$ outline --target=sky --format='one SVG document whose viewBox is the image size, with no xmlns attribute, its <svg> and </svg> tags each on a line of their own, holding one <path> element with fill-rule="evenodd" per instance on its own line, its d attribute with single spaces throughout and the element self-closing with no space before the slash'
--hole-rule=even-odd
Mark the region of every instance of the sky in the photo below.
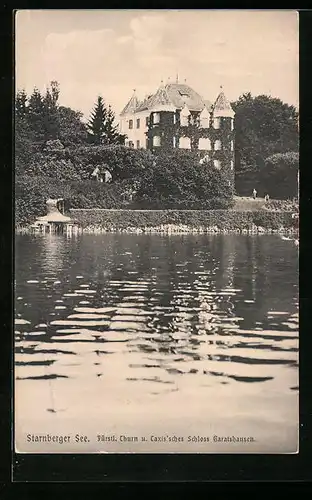
<svg viewBox="0 0 312 500">
<path fill-rule="evenodd" d="M 230 100 L 236 100 L 243 92 L 250 92 L 254 95 L 265 94 L 277 97 L 292 105 L 299 106 L 299 40 L 298 15 L 296 11 L 226 10 L 19 10 L 16 15 L 15 74 L 16 88 L 31 93 L 35 86 L 43 92 L 53 79 L 60 83 L 60 104 L 83 112 L 87 119 L 99 94 L 112 106 L 117 117 L 135 90 L 138 98 L 143 99 L 145 95 L 156 91 L 162 80 L 166 82 L 184 81 L 205 98 L 214 102 L 222 86 L 225 93 Z"/>
</svg>

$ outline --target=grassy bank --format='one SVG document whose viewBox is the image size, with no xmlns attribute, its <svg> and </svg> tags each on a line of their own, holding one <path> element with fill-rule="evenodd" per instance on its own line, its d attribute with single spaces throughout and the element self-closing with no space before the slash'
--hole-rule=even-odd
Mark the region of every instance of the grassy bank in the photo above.
<svg viewBox="0 0 312 500">
<path fill-rule="evenodd" d="M 255 211 L 211 210 L 124 210 L 80 209 L 72 209 L 69 214 L 80 223 L 82 228 L 86 232 L 102 232 L 111 231 L 134 232 L 242 232 L 264 233 L 271 232 L 291 232 L 293 227 L 292 220 L 292 212 L 280 211 L 269 211 L 265 210 Z"/>
</svg>

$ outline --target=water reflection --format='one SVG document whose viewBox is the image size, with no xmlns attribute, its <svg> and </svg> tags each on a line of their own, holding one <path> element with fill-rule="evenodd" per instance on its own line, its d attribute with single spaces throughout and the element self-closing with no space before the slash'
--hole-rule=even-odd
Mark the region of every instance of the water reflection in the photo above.
<svg viewBox="0 0 312 500">
<path fill-rule="evenodd" d="M 71 239 L 60 235 L 16 236 L 16 303 L 15 346 L 16 376 L 17 380 L 50 381 L 58 378 L 78 380 L 87 376 L 102 381 L 104 392 L 111 358 L 117 369 L 109 372 L 109 384 L 121 378 L 125 381 L 129 399 L 137 383 L 144 383 L 143 393 L 156 395 L 168 391 L 168 384 L 173 386 L 170 391 L 180 392 L 182 398 L 185 387 L 205 387 L 209 384 L 264 384 L 277 383 L 280 392 L 297 390 L 298 346 L 298 273 L 297 250 L 290 241 L 284 241 L 277 236 L 205 235 L 168 236 L 107 234 L 103 235 L 77 235 Z"/>
</svg>

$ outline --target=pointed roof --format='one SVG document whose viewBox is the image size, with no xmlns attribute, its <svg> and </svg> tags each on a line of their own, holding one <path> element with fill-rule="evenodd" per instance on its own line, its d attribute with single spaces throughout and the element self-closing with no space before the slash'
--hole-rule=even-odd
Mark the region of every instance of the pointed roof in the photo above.
<svg viewBox="0 0 312 500">
<path fill-rule="evenodd" d="M 155 109 L 157 110 L 158 108 L 164 110 L 164 108 L 166 108 L 171 111 L 174 106 L 171 99 L 170 98 L 167 91 L 167 85 L 165 86 L 161 84 L 156 93 L 152 96 L 151 97 L 148 102 L 148 108 L 151 109 Z"/>
<path fill-rule="evenodd" d="M 135 89 L 134 92 L 132 96 L 127 104 L 123 109 L 120 114 L 121 115 L 123 115 L 131 113 L 135 113 L 139 105 L 139 102 L 136 96 Z"/>
<path fill-rule="evenodd" d="M 178 109 L 182 109 L 184 107 L 185 103 L 190 111 L 200 111 L 205 107 L 205 102 L 201 96 L 196 92 L 187 84 L 176 83 L 166 84 L 166 89 L 169 97 L 174 106 Z"/>
<path fill-rule="evenodd" d="M 186 116 L 190 115 L 190 111 L 188 106 L 185 102 L 184 105 L 181 111 L 181 114 L 185 116 Z"/>
<path fill-rule="evenodd" d="M 224 90 L 221 90 L 213 106 L 213 113 L 214 117 L 229 117 L 233 118 L 235 113 L 234 112 L 232 108 L 230 103 L 226 97 L 223 91 Z"/>
<path fill-rule="evenodd" d="M 59 211 L 57 204 L 60 201 L 64 201 L 61 199 L 48 199 L 46 203 L 47 207 L 47 215 L 43 216 L 37 218 L 37 222 L 69 222 L 73 220 L 69 217 L 65 216 Z"/>
<path fill-rule="evenodd" d="M 150 94 L 146 96 L 142 102 L 140 102 L 136 110 L 136 112 L 143 111 L 149 109 L 149 102 L 153 96 L 154 95 Z"/>
<path fill-rule="evenodd" d="M 204 99 L 188 85 L 185 83 L 169 83 L 165 84 L 162 82 L 156 93 L 147 96 L 140 103 L 134 94 L 122 112 L 121 115 L 129 113 L 133 113 L 148 110 L 153 111 L 151 110 L 159 111 L 168 109 L 170 111 L 178 109 L 183 109 L 185 105 L 187 106 L 190 111 L 201 111 L 206 107 L 210 113 L 213 104 L 209 101 Z"/>
</svg>

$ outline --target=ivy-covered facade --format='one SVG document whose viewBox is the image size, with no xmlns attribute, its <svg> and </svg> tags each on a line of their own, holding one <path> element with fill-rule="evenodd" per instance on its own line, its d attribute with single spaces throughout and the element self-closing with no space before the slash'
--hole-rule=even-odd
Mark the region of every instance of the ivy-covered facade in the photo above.
<svg viewBox="0 0 312 500">
<path fill-rule="evenodd" d="M 137 148 L 146 148 L 156 153 L 176 148 L 196 151 L 199 156 L 200 164 L 204 161 L 210 163 L 214 168 L 222 169 L 226 172 L 230 183 L 234 186 L 234 152 L 235 146 L 234 112 L 222 89 L 213 104 L 205 100 L 190 87 L 185 84 L 173 84 L 161 85 L 155 94 L 148 96 L 141 102 L 133 95 L 121 114 L 121 133 L 127 134 L 126 146 Z"/>
</svg>

